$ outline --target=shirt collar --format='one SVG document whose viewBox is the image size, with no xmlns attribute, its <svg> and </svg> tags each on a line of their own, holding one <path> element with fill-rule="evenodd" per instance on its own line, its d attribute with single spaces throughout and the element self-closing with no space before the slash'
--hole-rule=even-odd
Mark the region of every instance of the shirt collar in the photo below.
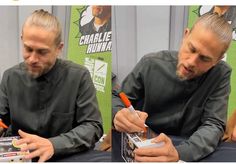
<svg viewBox="0 0 236 164">
<path fill-rule="evenodd" d="M 44 78 L 47 82 L 51 82 L 50 81 L 52 82 L 55 81 L 56 76 L 57 78 L 58 73 L 58 69 L 60 66 L 59 67 L 60 63 L 60 59 L 56 59 L 56 61 L 54 65 L 51 69 L 52 70 L 50 70 L 45 74 L 39 77 L 40 78 Z"/>
</svg>

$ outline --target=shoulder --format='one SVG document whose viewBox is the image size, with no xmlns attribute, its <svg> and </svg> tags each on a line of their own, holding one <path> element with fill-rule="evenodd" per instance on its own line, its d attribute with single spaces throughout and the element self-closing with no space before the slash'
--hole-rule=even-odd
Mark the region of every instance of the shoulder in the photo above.
<svg viewBox="0 0 236 164">
<path fill-rule="evenodd" d="M 73 74 L 85 74 L 89 72 L 87 68 L 85 66 L 75 63 L 71 61 L 62 59 L 58 59 L 61 67 L 62 69 L 66 70 L 66 72 Z"/>
<path fill-rule="evenodd" d="M 215 69 L 218 71 L 225 73 L 227 72 L 231 72 L 232 70 L 231 66 L 227 63 L 224 61 L 222 60 L 217 64 L 216 65 L 214 68 Z"/>
<path fill-rule="evenodd" d="M 164 50 L 162 51 L 150 53 L 146 55 L 143 57 L 142 57 L 141 61 L 147 63 L 147 62 L 150 63 L 164 63 L 175 62 L 177 61 L 177 57 L 178 53 L 177 51 L 172 51 Z"/>
<path fill-rule="evenodd" d="M 23 62 L 21 63 L 16 65 L 4 71 L 2 78 L 2 83 L 9 83 L 9 79 L 11 81 L 17 81 L 17 79 L 23 75 L 24 77 L 27 73 Z"/>
<path fill-rule="evenodd" d="M 6 75 L 17 74 L 25 72 L 26 68 L 25 70 L 25 66 L 23 62 L 21 63 L 16 65 L 7 69 L 8 70 L 5 70 L 4 74 Z"/>
</svg>

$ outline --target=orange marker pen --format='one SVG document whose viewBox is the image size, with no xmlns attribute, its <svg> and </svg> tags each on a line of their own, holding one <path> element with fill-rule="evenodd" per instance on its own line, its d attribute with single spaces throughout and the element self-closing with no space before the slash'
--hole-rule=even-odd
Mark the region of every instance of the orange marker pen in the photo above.
<svg viewBox="0 0 236 164">
<path fill-rule="evenodd" d="M 127 108 L 131 111 L 129 112 L 135 113 L 138 118 L 140 118 L 138 114 L 137 114 L 130 101 L 127 97 L 125 93 L 124 92 L 120 92 L 119 95 L 122 101 L 126 107 Z M 147 127 L 146 123 L 145 125 L 144 123 L 145 127 Z"/>
<path fill-rule="evenodd" d="M 3 129 L 7 129 L 9 127 L 3 123 L 1 119 L 0 120 L 0 127 L 5 128 Z"/>
<path fill-rule="evenodd" d="M 133 107 L 131 103 L 127 97 L 124 92 L 120 92 L 119 95 L 122 101 L 126 107 L 127 108 L 132 112 L 135 112 L 136 113 L 134 108 Z"/>
</svg>

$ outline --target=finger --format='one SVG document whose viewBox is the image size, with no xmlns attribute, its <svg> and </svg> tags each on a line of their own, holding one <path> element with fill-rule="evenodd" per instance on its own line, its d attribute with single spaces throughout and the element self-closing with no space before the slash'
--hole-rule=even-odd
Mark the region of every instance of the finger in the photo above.
<svg viewBox="0 0 236 164">
<path fill-rule="evenodd" d="M 118 121 L 115 121 L 114 124 L 117 131 L 131 133 L 136 132 L 140 132 L 144 131 L 143 129 L 131 123 L 127 122 L 128 123 L 122 122 L 122 123 Z"/>
<path fill-rule="evenodd" d="M 44 162 L 51 158 L 47 153 L 43 153 L 40 157 L 38 161 L 39 162 Z"/>
<path fill-rule="evenodd" d="M 127 122 L 127 123 L 123 121 L 122 122 L 115 120 L 114 121 L 115 128 L 117 131 L 131 133 L 135 132 L 139 132 L 143 130 L 142 129 L 133 125 L 132 124 Z"/>
<path fill-rule="evenodd" d="M 31 159 L 37 157 L 39 157 L 41 154 L 40 150 L 38 149 L 34 151 L 33 151 L 30 153 L 24 156 L 25 159 Z"/>
<path fill-rule="evenodd" d="M 167 156 L 163 156 L 151 157 L 143 156 L 139 156 L 135 154 L 135 161 L 138 162 L 168 162 L 169 160 Z"/>
<path fill-rule="evenodd" d="M 152 140 L 154 141 L 152 142 L 159 142 L 163 141 L 163 142 L 167 143 L 171 142 L 170 138 L 163 133 L 160 134 Z"/>
<path fill-rule="evenodd" d="M 131 133 L 134 132 L 139 132 L 143 131 L 143 128 L 138 126 L 129 120 L 123 117 L 117 117 L 114 119 L 114 123 L 115 127 L 118 131 Z"/>
<path fill-rule="evenodd" d="M 143 113 L 145 112 L 136 111 L 134 112 L 129 112 L 131 111 L 127 109 L 125 115 L 127 120 L 129 120 L 129 122 L 130 122 L 141 128 L 142 130 L 145 129 L 145 124 L 144 126 L 146 119 L 144 115 L 147 115 Z M 141 113 L 141 117 L 140 119 L 139 113 Z"/>
<path fill-rule="evenodd" d="M 162 147 L 150 148 L 139 148 L 134 150 L 134 153 L 140 156 L 145 156 L 149 157 L 158 156 L 167 156 L 169 152 L 168 151 L 168 146 L 167 148 L 164 144 Z"/>
<path fill-rule="evenodd" d="M 18 132 L 21 137 L 24 138 L 30 135 L 30 134 L 27 133 L 19 129 Z"/>
<path fill-rule="evenodd" d="M 136 111 L 139 116 L 142 121 L 143 119 L 143 122 L 145 122 L 148 116 L 148 114 L 146 112 Z"/>
<path fill-rule="evenodd" d="M 30 144 L 23 146 L 22 145 L 21 151 L 23 151 L 34 150 L 38 148 L 37 144 L 34 143 L 30 143 Z"/>
<path fill-rule="evenodd" d="M 139 132 L 143 131 L 144 128 L 145 130 L 144 121 L 139 118 L 136 112 L 130 112 L 130 110 L 126 108 L 124 108 L 119 112 L 118 112 L 115 118 L 116 118 L 117 122 L 119 122 L 125 125 L 127 129 L 133 132 Z"/>
<path fill-rule="evenodd" d="M 23 139 L 16 140 L 15 143 L 16 145 L 20 145 L 30 143 L 31 141 L 31 139 L 29 138 L 21 138 Z"/>
<path fill-rule="evenodd" d="M 127 132 L 127 127 L 124 127 L 126 126 L 122 123 L 118 121 L 116 120 L 118 119 L 114 119 L 113 123 L 114 121 L 114 126 L 117 131 L 122 132 Z"/>
</svg>

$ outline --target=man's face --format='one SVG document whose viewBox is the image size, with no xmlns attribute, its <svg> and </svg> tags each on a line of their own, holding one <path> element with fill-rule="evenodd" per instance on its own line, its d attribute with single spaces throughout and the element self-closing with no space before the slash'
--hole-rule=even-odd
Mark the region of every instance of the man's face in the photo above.
<svg viewBox="0 0 236 164">
<path fill-rule="evenodd" d="M 93 16 L 97 17 L 102 18 L 111 13 L 111 6 L 92 6 L 92 12 Z"/>
<path fill-rule="evenodd" d="M 221 54 L 223 50 L 223 45 L 215 34 L 208 30 L 207 30 L 199 25 L 196 25 L 194 29 L 190 32 L 188 29 L 185 31 L 185 35 L 183 39 L 182 45 L 181 45 L 178 57 L 177 71 L 176 72 L 179 78 L 183 80 L 188 80 L 200 76 L 206 72 L 211 68 L 218 63 L 223 56 Z"/>
<path fill-rule="evenodd" d="M 23 30 L 22 38 L 23 48 L 23 56 L 27 69 L 28 73 L 34 78 L 36 78 L 46 73 L 52 68 L 55 63 L 57 57 L 61 50 L 63 46 L 63 43 L 58 46 L 55 45 L 55 36 L 54 32 L 45 30 L 45 29 L 39 27 L 26 25 Z"/>
</svg>

